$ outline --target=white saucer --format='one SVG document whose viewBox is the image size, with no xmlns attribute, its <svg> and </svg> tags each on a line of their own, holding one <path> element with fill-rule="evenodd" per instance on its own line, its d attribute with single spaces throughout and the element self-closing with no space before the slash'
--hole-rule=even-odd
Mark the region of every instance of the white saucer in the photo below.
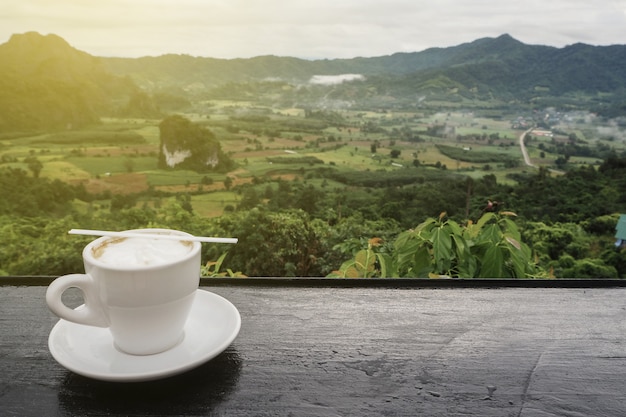
<svg viewBox="0 0 626 417">
<path fill-rule="evenodd" d="M 223 297 L 204 290 L 198 290 L 189 317 L 185 326 L 185 336 L 182 342 L 170 350 L 155 355 L 138 356 L 122 353 L 114 347 L 111 334 L 108 329 L 77 324 L 61 319 L 50 332 L 48 343 L 51 354 L 62 366 L 78 374 L 95 379 L 110 381 L 142 381 L 158 379 L 184 372 L 200 365 L 215 357 L 227 348 L 237 336 L 241 325 L 240 315 L 235 306 Z"/>
</svg>

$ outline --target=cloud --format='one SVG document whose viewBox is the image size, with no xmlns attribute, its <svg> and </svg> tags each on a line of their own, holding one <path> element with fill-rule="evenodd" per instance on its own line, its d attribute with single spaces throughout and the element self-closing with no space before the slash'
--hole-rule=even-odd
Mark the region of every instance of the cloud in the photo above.
<svg viewBox="0 0 626 417">
<path fill-rule="evenodd" d="M 319 85 L 334 85 L 352 81 L 360 80 L 364 80 L 366 78 L 360 74 L 342 74 L 340 75 L 314 75 L 309 81 L 309 83 Z"/>
</svg>

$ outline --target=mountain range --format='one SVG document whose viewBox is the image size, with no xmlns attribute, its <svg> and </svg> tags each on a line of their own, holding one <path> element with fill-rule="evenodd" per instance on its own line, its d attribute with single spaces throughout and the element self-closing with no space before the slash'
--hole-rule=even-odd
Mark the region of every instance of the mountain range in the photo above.
<svg viewBox="0 0 626 417">
<path fill-rule="evenodd" d="M 484 38 L 449 48 L 433 48 L 420 52 L 395 54 L 381 57 L 325 60 L 312 61 L 288 57 L 264 56 L 247 59 L 235 59 L 229 60 L 195 57 L 184 55 L 167 55 L 134 59 L 122 58 L 107 58 L 104 63 L 111 72 L 163 84 L 201 83 L 207 87 L 224 83 L 268 79 L 278 79 L 290 82 L 304 82 L 317 75 L 361 74 L 368 77 L 394 78 L 394 84 L 404 84 L 408 87 L 424 84 L 433 79 L 443 80 L 446 87 L 487 90 L 498 95 L 536 95 L 536 91 L 550 91 L 553 96 L 577 92 L 594 93 L 598 92 L 611 93 L 626 87 L 626 45 L 602 46 L 593 46 L 580 43 L 562 48 L 537 45 L 527 45 L 505 34 L 496 38 Z"/>
<path fill-rule="evenodd" d="M 179 95 L 186 100 L 199 96 L 206 97 L 228 94 L 227 86 L 261 83 L 276 83 L 279 95 L 291 91 L 289 99 L 304 105 L 301 90 L 296 101 L 293 91 L 284 87 L 309 85 L 314 76 L 341 76 L 352 73 L 354 81 L 326 86 L 316 84 L 339 100 L 366 100 L 368 105 L 384 102 L 397 106 L 414 105 L 418 97 L 436 97 L 440 100 L 467 105 L 488 101 L 533 105 L 555 103 L 573 107 L 582 106 L 611 115 L 626 115 L 626 45 L 594 46 L 578 43 L 561 48 L 525 44 L 506 34 L 495 38 L 484 38 L 448 48 L 432 48 L 422 51 L 367 58 L 307 60 L 290 57 L 265 56 L 243 59 L 222 59 L 171 54 L 154 57 L 128 58 L 96 57 L 76 49 L 60 37 L 29 32 L 13 35 L 0 49 L 0 130 L 62 128 L 87 124 L 104 115 L 132 113 L 147 107 L 154 114 L 154 106 L 145 105 L 147 96 L 165 93 Z"/>
<path fill-rule="evenodd" d="M 526 45 L 506 34 L 495 38 L 484 38 L 449 48 L 431 48 L 421 52 L 401 53 L 381 57 L 323 60 L 312 61 L 289 57 L 263 56 L 253 58 L 228 60 L 177 55 L 137 58 L 105 58 L 106 65 L 112 72 L 125 75 L 131 74 L 155 81 L 178 80 L 184 79 L 191 82 L 203 82 L 210 86 L 228 81 L 243 81 L 280 78 L 289 81 L 305 81 L 316 75 L 362 74 L 366 76 L 401 76 L 415 78 L 422 74 L 440 73 L 456 81 L 490 84 L 494 83 L 505 84 L 516 79 L 515 84 L 532 87 L 543 84 L 559 84 L 559 89 L 565 90 L 582 88 L 588 91 L 604 91 L 623 87 L 626 80 L 626 45 L 594 46 L 579 43 L 562 48 L 537 45 Z M 466 72 L 467 76 L 459 77 L 460 72 Z"/>
</svg>

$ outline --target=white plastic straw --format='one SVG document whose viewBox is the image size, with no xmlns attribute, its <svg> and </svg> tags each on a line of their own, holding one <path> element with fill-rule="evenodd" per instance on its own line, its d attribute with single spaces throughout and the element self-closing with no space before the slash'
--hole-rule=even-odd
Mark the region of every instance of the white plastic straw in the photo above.
<svg viewBox="0 0 626 417">
<path fill-rule="evenodd" d="M 100 230 L 72 229 L 67 233 L 77 235 L 103 236 L 118 237 L 150 238 L 183 241 L 191 241 L 215 243 L 229 243 L 233 244 L 238 242 L 237 238 L 204 237 L 169 234 L 168 234 L 127 232 L 104 231 Z"/>
</svg>

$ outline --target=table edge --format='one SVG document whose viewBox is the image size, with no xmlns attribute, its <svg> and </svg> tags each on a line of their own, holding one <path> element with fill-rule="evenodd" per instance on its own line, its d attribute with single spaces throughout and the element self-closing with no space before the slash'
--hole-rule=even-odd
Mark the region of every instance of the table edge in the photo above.
<svg viewBox="0 0 626 417">
<path fill-rule="evenodd" d="M 260 277 L 232 278 L 226 277 L 218 278 L 200 277 L 200 286 L 230 286 L 295 287 L 343 287 L 347 288 L 372 287 L 395 288 L 601 288 L 626 287 L 626 280 L 622 279 L 511 279 L 503 278 L 481 279 L 455 279 L 443 278 L 429 279 L 407 278 L 357 278 L 351 279 L 312 277 Z M 48 286 L 57 276 L 0 276 L 0 286 Z"/>
</svg>

